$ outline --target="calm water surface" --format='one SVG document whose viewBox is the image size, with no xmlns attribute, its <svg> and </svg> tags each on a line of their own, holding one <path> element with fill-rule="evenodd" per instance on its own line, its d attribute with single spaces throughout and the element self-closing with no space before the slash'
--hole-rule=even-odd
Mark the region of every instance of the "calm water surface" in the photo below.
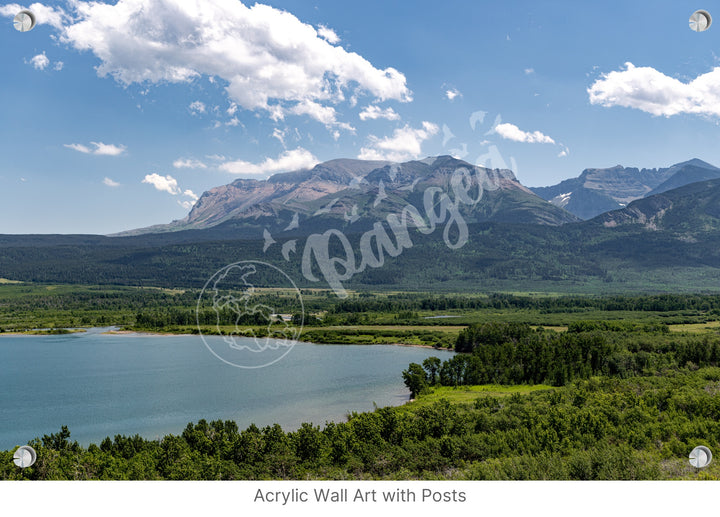
<svg viewBox="0 0 720 517">
<path fill-rule="evenodd" d="M 188 423 L 202 419 L 234 419 L 242 430 L 253 422 L 260 427 L 278 422 L 287 430 L 297 428 L 303 421 L 322 425 L 328 420 L 343 421 L 347 412 L 371 410 L 374 406 L 399 405 L 409 398 L 400 373 L 412 362 L 419 362 L 432 355 L 446 359 L 451 353 L 431 349 L 391 346 L 320 345 L 298 343 L 285 358 L 266 368 L 247 370 L 228 366 L 213 356 L 198 336 L 104 335 L 101 328 L 86 333 L 56 336 L 0 336 L 0 451 L 27 443 L 32 438 L 59 431 L 62 425 L 68 425 L 72 438 L 84 445 L 98 443 L 106 436 L 139 434 L 150 439 L 181 432 Z"/>
</svg>

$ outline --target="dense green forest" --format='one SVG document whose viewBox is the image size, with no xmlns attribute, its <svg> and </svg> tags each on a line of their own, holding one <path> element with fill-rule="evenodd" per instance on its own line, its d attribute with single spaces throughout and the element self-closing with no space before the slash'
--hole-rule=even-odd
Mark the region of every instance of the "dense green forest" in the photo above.
<svg viewBox="0 0 720 517">
<path fill-rule="evenodd" d="M 717 335 L 685 336 L 671 333 L 666 325 L 620 321 L 579 321 L 569 325 L 567 331 L 561 333 L 532 328 L 525 324 L 495 322 L 472 325 L 460 333 L 456 341 L 455 350 L 462 353 L 442 362 L 437 358 L 427 358 L 422 365 L 414 363 L 402 374 L 413 397 L 434 386 L 452 386 L 494 384 L 550 384 L 554 386 L 563 386 L 575 380 L 599 376 L 627 378 L 631 376 L 648 375 L 683 368 L 720 367 L 720 340 Z"/>
<path fill-rule="evenodd" d="M 413 246 L 394 258 L 387 257 L 382 268 L 368 268 L 348 281 L 346 286 L 355 289 L 390 290 L 431 290 L 437 292 L 537 291 L 588 294 L 609 294 L 635 292 L 719 292 L 720 286 L 717 281 L 720 264 L 720 243 L 717 232 L 708 232 L 698 237 L 683 239 L 671 232 L 652 232 L 638 225 L 608 229 L 595 221 L 557 227 L 499 223 L 469 224 L 469 242 L 459 249 L 449 249 L 439 235 L 412 234 Z M 113 238 L 94 236 L 0 236 L 0 276 L 11 280 L 41 283 L 91 284 L 201 288 L 216 271 L 239 260 L 260 259 L 280 267 L 301 287 L 327 289 L 328 283 L 307 281 L 301 273 L 302 239 L 298 240 L 298 251 L 286 261 L 277 246 L 263 253 L 263 240 L 220 240 L 220 232 L 210 233 L 217 240 L 206 240 L 202 232 L 186 234 L 168 235 Z M 340 242 L 332 241 L 329 256 L 343 257 Z M 359 234 L 349 234 L 348 239 L 354 249 L 358 249 Z"/>
</svg>

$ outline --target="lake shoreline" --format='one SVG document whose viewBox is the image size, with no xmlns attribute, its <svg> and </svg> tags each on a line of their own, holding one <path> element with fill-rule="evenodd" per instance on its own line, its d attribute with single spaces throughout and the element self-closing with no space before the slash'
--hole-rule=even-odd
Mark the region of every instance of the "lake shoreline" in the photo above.
<svg viewBox="0 0 720 517">
<path fill-rule="evenodd" d="M 53 336 L 86 333 L 92 328 L 84 329 L 76 329 L 55 329 L 48 331 L 36 329 L 20 332 L 4 332 L 0 333 L 0 339 L 4 336 Z M 301 343 L 317 345 L 329 345 L 344 346 L 348 345 L 369 346 L 393 346 L 432 349 L 440 351 L 454 352 L 454 350 L 449 348 L 441 348 L 430 345 L 426 345 L 406 343 L 321 343 L 299 340 L 296 342 Z M 105 335 L 130 336 L 177 337 L 199 335 L 188 333 L 160 332 L 117 329 L 118 330 L 108 330 L 100 334 Z"/>
<path fill-rule="evenodd" d="M 374 407 L 399 406 L 407 402 L 409 394 L 401 375 L 402 370 L 431 356 L 445 357 L 432 350 L 410 347 L 321 346 L 301 343 L 288 360 L 278 361 L 265 368 L 243 369 L 228 367 L 207 351 L 196 336 L 149 335 L 126 331 L 115 336 L 102 334 L 111 328 L 91 329 L 85 334 L 44 337 L 12 336 L 0 341 L 0 386 L 9 401 L 0 408 L 0 450 L 58 431 L 65 424 L 72 433 L 71 438 L 82 444 L 99 444 L 105 437 L 141 435 L 147 439 L 169 435 L 180 435 L 189 422 L 231 420 L 242 430 L 253 424 L 261 428 L 279 423 L 286 430 L 298 430 L 304 422 L 322 425 L 326 421 L 343 422 L 351 412 L 373 411 Z"/>
<path fill-rule="evenodd" d="M 350 344 L 344 343 L 319 343 L 308 341 L 299 340 L 296 342 L 300 343 L 318 345 L 326 345 L 345 346 L 349 345 L 368 346 L 394 346 L 431 349 L 442 351 L 454 352 L 454 350 L 446 348 L 438 348 L 431 345 L 426 345 L 399 343 L 354 343 Z M 168 337 L 181 336 L 189 336 L 196 335 L 198 334 L 178 333 L 167 332 L 169 333 L 145 331 L 121 330 L 112 330 L 101 333 L 104 335 L 145 336 L 164 336 Z"/>
</svg>

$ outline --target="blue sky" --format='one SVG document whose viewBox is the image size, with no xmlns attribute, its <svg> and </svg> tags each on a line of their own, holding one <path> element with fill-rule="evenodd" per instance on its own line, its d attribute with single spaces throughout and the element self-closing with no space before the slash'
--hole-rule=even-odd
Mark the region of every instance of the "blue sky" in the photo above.
<svg viewBox="0 0 720 517">
<path fill-rule="evenodd" d="M 720 167 L 720 24 L 698 34 L 688 28 L 688 17 L 699 7 L 720 14 L 716 1 L 698 5 L 686 1 L 603 2 L 602 9 L 584 2 L 390 1 L 271 1 L 256 5 L 232 0 L 121 0 L 105 4 L 76 0 L 27 5 L 0 3 L 0 92 L 0 148 L 3 158 L 0 168 L 0 233 L 109 233 L 183 218 L 201 192 L 244 176 L 257 178 L 339 157 L 405 160 L 448 153 L 480 165 L 512 168 L 521 182 L 530 186 L 549 185 L 579 174 L 584 168 L 613 166 L 664 167 L 696 156 Z M 14 30 L 11 18 L 24 7 L 35 12 L 39 25 L 25 34 Z"/>
</svg>

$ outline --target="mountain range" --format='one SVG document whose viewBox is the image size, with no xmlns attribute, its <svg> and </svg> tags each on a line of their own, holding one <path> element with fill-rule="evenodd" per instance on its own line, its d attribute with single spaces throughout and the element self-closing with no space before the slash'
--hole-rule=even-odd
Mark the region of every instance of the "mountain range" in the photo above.
<svg viewBox="0 0 720 517">
<path fill-rule="evenodd" d="M 466 170 L 471 177 L 483 176 L 486 182 L 480 202 L 462 212 L 468 223 L 489 221 L 557 225 L 577 221 L 577 217 L 562 208 L 546 202 L 520 183 L 511 171 L 478 167 L 449 156 L 440 156 L 402 163 L 341 159 L 321 163 L 311 169 L 277 174 L 265 180 L 241 179 L 203 193 L 186 218 L 166 225 L 159 225 L 117 234 L 123 236 L 194 229 L 208 229 L 231 221 L 236 232 L 246 228 L 248 237 L 261 235 L 264 229 L 273 232 L 303 228 L 307 231 L 340 225 L 345 231 L 361 230 L 410 204 L 414 206 L 422 205 L 422 196 L 427 189 L 433 187 L 451 191 L 452 175 L 459 170 Z"/>
<path fill-rule="evenodd" d="M 356 247 L 364 234 L 411 206 L 426 217 L 443 205 L 435 197 L 428 210 L 426 192 L 447 193 L 469 228 L 467 244 L 450 250 L 441 232 L 410 231 L 412 246 L 398 256 L 386 257 L 383 267 L 360 270 L 345 283 L 352 288 L 473 291 L 627 292 L 670 291 L 720 291 L 720 169 L 696 159 L 663 169 L 587 169 L 578 177 L 545 190 L 525 188 L 510 171 L 477 167 L 446 155 L 402 163 L 332 160 L 308 170 L 276 175 L 267 180 L 240 180 L 204 193 L 186 219 L 114 236 L 84 235 L 0 235 L 0 278 L 36 282 L 201 287 L 216 270 L 239 260 L 262 260 L 279 266 L 302 286 L 324 287 L 302 275 L 303 245 L 308 236 L 333 229 L 347 236 L 349 246 Z M 584 196 L 594 196 L 616 207 L 585 221 L 567 209 Z M 554 194 L 550 189 L 569 195 L 564 208 L 540 197 Z M 469 196 L 478 202 L 458 203 L 458 199 Z M 343 252 L 336 241 L 328 252 Z"/>
<path fill-rule="evenodd" d="M 632 201 L 668 191 L 695 182 L 720 178 L 720 169 L 699 159 L 693 159 L 667 168 L 653 169 L 642 169 L 619 166 L 609 168 L 597 169 L 585 169 L 578 177 L 565 180 L 553 186 L 530 188 L 534 193 L 556 206 L 561 207 L 584 220 L 590 219 L 605 212 L 622 208 Z"/>
<path fill-rule="evenodd" d="M 459 169 L 482 173 L 490 180 L 480 202 L 464 212 L 467 222 L 500 222 L 557 225 L 591 219 L 601 214 L 626 207 L 629 203 L 696 182 L 720 178 L 720 169 L 697 158 L 665 168 L 652 169 L 617 166 L 608 168 L 585 169 L 578 177 L 565 180 L 553 186 L 525 188 L 510 170 L 484 169 L 446 155 L 401 163 L 344 159 L 337 159 L 319 164 L 311 169 L 277 174 L 265 180 L 241 179 L 205 192 L 196 203 L 186 218 L 170 223 L 120 233 L 116 236 L 165 233 L 183 230 L 205 230 L 222 225 L 236 237 L 258 238 L 265 229 L 273 233 L 280 231 L 310 232 L 323 228 L 342 226 L 345 231 L 361 230 L 410 204 L 418 206 L 419 195 L 429 187 L 449 188 L 452 174 Z"/>
</svg>

